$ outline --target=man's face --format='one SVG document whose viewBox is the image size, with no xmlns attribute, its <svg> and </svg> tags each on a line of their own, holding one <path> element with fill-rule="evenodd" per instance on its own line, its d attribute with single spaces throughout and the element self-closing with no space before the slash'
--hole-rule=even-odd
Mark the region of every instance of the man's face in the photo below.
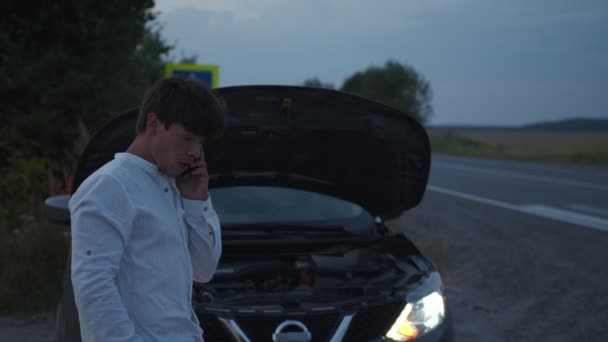
<svg viewBox="0 0 608 342">
<path fill-rule="evenodd" d="M 152 155 L 161 172 L 170 177 L 176 178 L 190 167 L 193 162 L 201 157 L 202 153 L 202 144 L 205 138 L 192 133 L 185 129 L 183 125 L 178 123 L 173 123 L 169 128 L 165 128 L 165 125 L 159 122 L 152 144 Z"/>
</svg>

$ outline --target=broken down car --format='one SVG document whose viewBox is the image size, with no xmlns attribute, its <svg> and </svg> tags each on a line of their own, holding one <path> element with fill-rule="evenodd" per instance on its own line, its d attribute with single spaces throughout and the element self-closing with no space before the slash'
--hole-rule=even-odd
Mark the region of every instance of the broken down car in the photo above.
<svg viewBox="0 0 608 342">
<path fill-rule="evenodd" d="M 402 232 L 391 231 L 384 222 L 398 217 L 422 201 L 431 167 L 429 139 L 423 127 L 406 113 L 352 94 L 325 89 L 287 86 L 238 86 L 215 89 L 226 100 L 229 110 L 223 137 L 205 144 L 204 149 L 210 177 L 210 192 L 222 226 L 223 253 L 214 278 L 208 283 L 193 283 L 193 306 L 208 341 L 451 341 L 451 320 L 441 278 L 436 268 Z M 137 110 L 132 110 L 117 116 L 93 136 L 78 161 L 74 176 L 74 192 L 86 177 L 113 158 L 115 153 L 125 151 L 133 139 Z M 79 340 L 77 316 L 69 276 L 66 277 L 63 297 L 58 310 L 58 341 Z M 68 196 L 47 198 L 48 215 L 53 221 L 69 224 Z"/>
</svg>

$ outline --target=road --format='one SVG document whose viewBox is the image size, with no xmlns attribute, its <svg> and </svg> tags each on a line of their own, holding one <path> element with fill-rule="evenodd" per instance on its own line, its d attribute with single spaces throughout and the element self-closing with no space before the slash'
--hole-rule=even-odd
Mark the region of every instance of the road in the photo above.
<svg viewBox="0 0 608 342">
<path fill-rule="evenodd" d="M 542 164 L 443 156 L 435 156 L 432 161 L 432 170 L 428 189 L 433 192 L 439 192 L 491 205 L 544 217 L 584 227 L 608 231 L 608 169 L 596 167 L 557 166 Z"/>
<path fill-rule="evenodd" d="M 606 262 L 608 255 L 608 170 L 599 168 L 562 166 L 437 156 L 433 160 L 433 166 L 428 190 L 421 205 L 389 224 L 407 234 L 436 264 L 442 273 L 455 319 L 457 341 L 608 341 L 608 269 Z"/>
</svg>

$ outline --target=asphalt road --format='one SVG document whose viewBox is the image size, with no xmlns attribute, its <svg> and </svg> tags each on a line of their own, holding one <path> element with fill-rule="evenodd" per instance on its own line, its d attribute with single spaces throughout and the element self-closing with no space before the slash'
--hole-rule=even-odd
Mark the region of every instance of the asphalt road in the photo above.
<svg viewBox="0 0 608 342">
<path fill-rule="evenodd" d="M 608 265 L 608 170 L 598 168 L 553 166 L 541 164 L 437 156 L 433 160 L 433 168 L 428 190 L 421 205 L 388 224 L 406 233 L 439 268 L 446 284 L 449 301 L 454 314 L 456 341 L 608 341 Z"/>
<path fill-rule="evenodd" d="M 608 168 L 563 166 L 518 162 L 443 156 L 435 156 L 432 161 L 432 170 L 428 190 L 451 195 L 511 210 L 523 212 L 583 227 L 608 231 Z"/>
</svg>

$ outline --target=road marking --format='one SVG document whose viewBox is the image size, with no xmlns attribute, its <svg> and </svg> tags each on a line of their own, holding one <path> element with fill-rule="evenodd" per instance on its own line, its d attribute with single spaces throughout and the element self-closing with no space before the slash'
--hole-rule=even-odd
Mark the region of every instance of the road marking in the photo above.
<svg viewBox="0 0 608 342">
<path fill-rule="evenodd" d="M 582 204 L 573 204 L 568 206 L 568 207 L 578 211 L 581 211 L 589 214 L 602 216 L 607 217 L 608 217 L 608 210 L 601 208 L 599 208 Z"/>
<path fill-rule="evenodd" d="M 541 205 L 516 205 L 479 196 L 460 192 L 431 185 L 427 185 L 428 190 L 481 203 L 511 210 L 554 220 L 574 224 L 585 227 L 608 232 L 608 219 L 604 219 L 588 215 Z"/>
<path fill-rule="evenodd" d="M 566 180 L 557 178 L 531 175 L 509 171 L 491 170 L 481 167 L 464 165 L 456 163 L 448 162 L 436 161 L 432 162 L 432 166 L 442 166 L 451 169 L 470 171 L 514 178 L 538 181 L 548 183 L 582 187 L 595 190 L 608 191 L 608 186 L 585 182 Z"/>
<path fill-rule="evenodd" d="M 431 185 L 427 185 L 427 190 L 429 190 L 462 198 L 470 200 L 481 203 L 495 206 L 507 209 L 514 210 L 518 211 L 518 206 L 512 204 L 474 195 L 451 190 Z"/>
<path fill-rule="evenodd" d="M 540 216 L 557 220 L 584 226 L 604 231 L 608 231 L 608 220 L 588 215 L 542 205 L 526 205 L 521 207 L 521 209 L 526 212 Z"/>
</svg>

